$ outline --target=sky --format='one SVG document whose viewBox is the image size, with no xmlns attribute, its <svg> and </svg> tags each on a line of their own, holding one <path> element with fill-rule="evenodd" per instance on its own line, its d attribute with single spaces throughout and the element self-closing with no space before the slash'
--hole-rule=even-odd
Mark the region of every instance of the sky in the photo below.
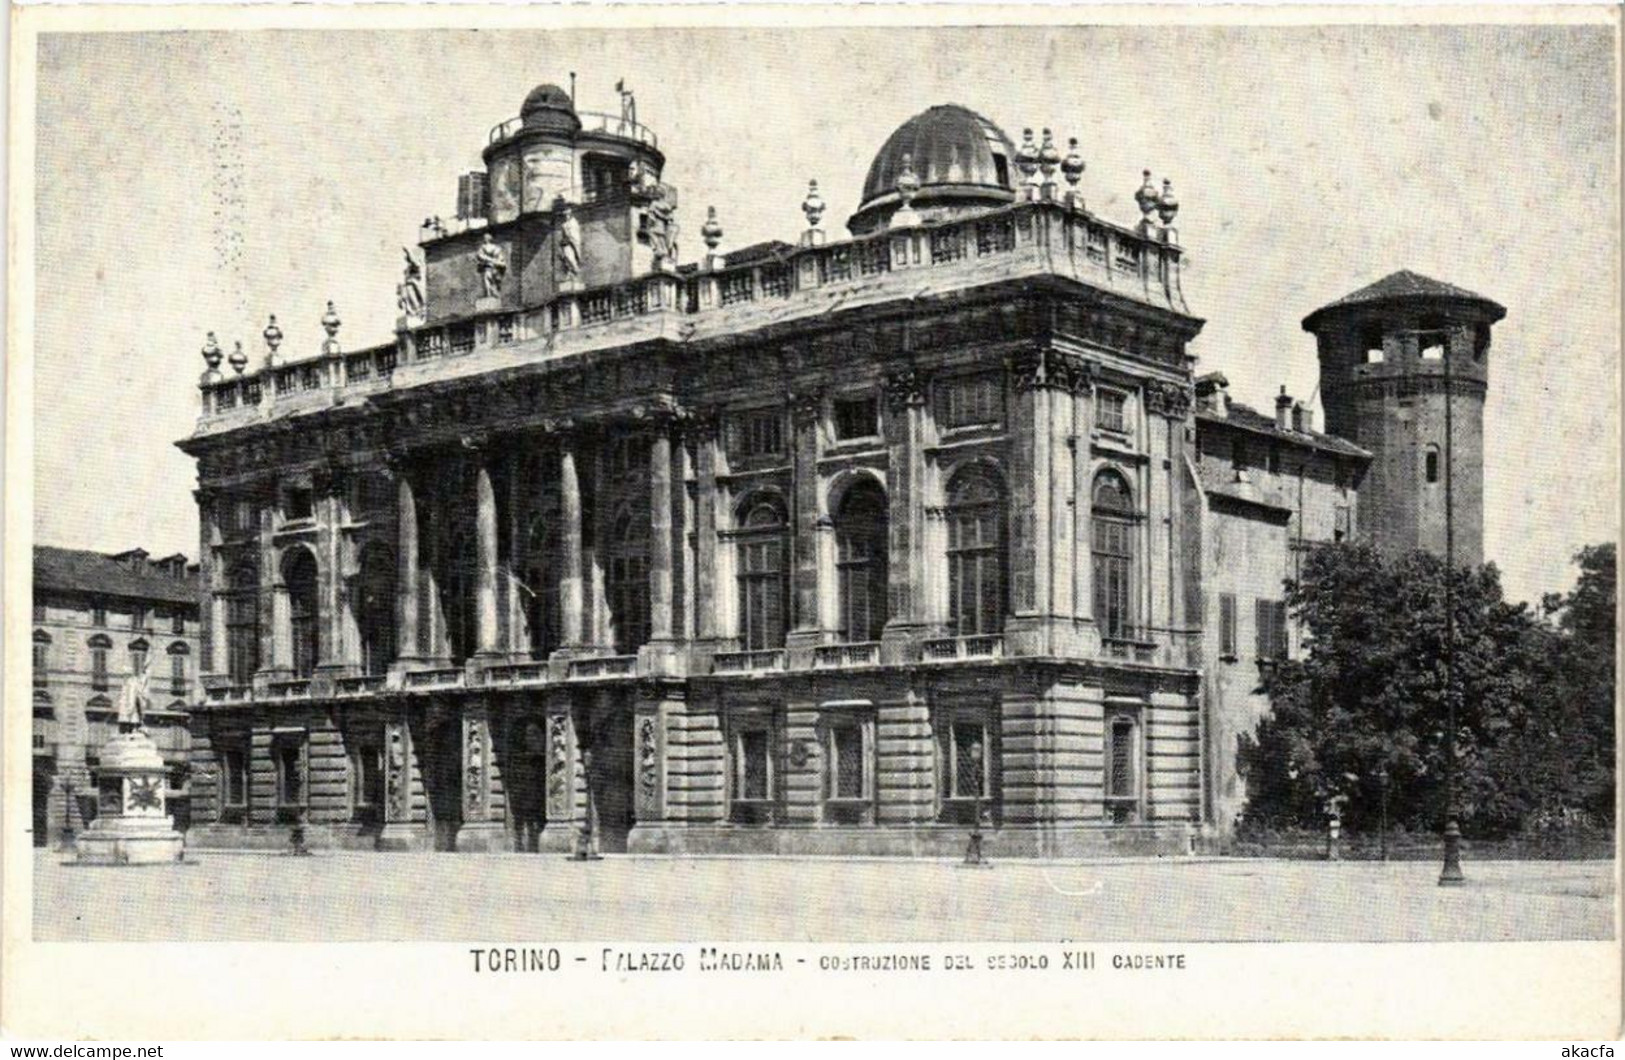
<svg viewBox="0 0 1625 1060">
<path fill-rule="evenodd" d="M 1225 371 L 1236 399 L 1267 410 L 1279 386 L 1309 398 L 1318 376 L 1313 341 L 1299 323 L 1313 309 L 1403 267 L 1482 293 L 1509 308 L 1495 332 L 1486 414 L 1486 556 L 1500 567 L 1509 597 L 1529 600 L 1572 583 L 1571 555 L 1582 545 L 1619 536 L 1619 232 L 1613 39 L 1603 27 L 1056 27 L 766 29 L 293 31 L 60 34 L 42 37 L 38 54 L 35 371 L 35 540 L 60 546 L 197 555 L 194 464 L 172 444 L 193 430 L 205 332 L 260 358 L 266 314 L 275 313 L 293 358 L 316 353 L 325 301 L 336 302 L 348 349 L 389 339 L 402 254 L 427 214 L 453 215 L 457 173 L 478 167 L 489 127 L 513 116 L 533 85 L 577 78 L 580 110 L 617 110 L 616 80 L 635 90 L 639 119 L 659 134 L 691 259 L 706 206 L 716 206 L 727 246 L 797 237 L 808 178 L 818 179 L 833 238 L 854 208 L 871 157 L 897 125 L 934 103 L 957 102 L 985 114 L 1017 141 L 1024 126 L 1078 138 L 1087 166 L 1080 189 L 1092 211 L 1130 224 L 1142 168 L 1171 180 L 1180 200 L 1186 300 L 1207 325 L 1193 345 L 1198 372 Z"/>
</svg>

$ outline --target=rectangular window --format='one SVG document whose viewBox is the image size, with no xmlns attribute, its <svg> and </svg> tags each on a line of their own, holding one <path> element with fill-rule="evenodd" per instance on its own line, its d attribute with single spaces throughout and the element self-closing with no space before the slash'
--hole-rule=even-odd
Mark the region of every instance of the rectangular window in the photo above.
<svg viewBox="0 0 1625 1060">
<path fill-rule="evenodd" d="M 229 748 L 222 750 L 220 757 L 220 776 L 222 805 L 227 808 L 244 808 L 247 803 L 247 754 L 242 748 Z"/>
<path fill-rule="evenodd" d="M 33 688 L 45 687 L 48 683 L 49 651 L 49 644 L 37 642 L 33 644 Z"/>
<path fill-rule="evenodd" d="M 186 655 L 177 653 L 171 655 L 171 694 L 176 697 L 185 697 L 187 693 L 187 676 Z"/>
<path fill-rule="evenodd" d="M 1334 540 L 1339 542 L 1349 539 L 1351 532 L 1351 519 L 1350 508 L 1345 505 L 1339 505 L 1334 508 Z"/>
<path fill-rule="evenodd" d="M 42 602 L 37 600 L 33 602 L 33 613 L 32 620 L 37 623 L 41 623 L 47 621 L 47 616 L 46 605 Z"/>
<path fill-rule="evenodd" d="M 1134 525 L 1129 522 L 1097 516 L 1094 520 L 1093 542 L 1094 618 L 1102 636 L 1123 638 L 1134 635 L 1134 612 L 1131 593 Z"/>
<path fill-rule="evenodd" d="M 949 786 L 948 797 L 954 799 L 968 799 L 987 798 L 989 794 L 987 732 L 985 724 L 979 721 L 956 721 L 950 726 L 949 735 L 950 751 L 948 764 Z"/>
<path fill-rule="evenodd" d="M 874 437 L 879 434 L 878 421 L 878 399 L 873 396 L 851 398 L 839 398 L 834 403 L 834 418 L 836 440 L 850 440 Z"/>
<path fill-rule="evenodd" d="M 835 800 L 860 800 L 866 797 L 865 740 L 862 726 L 855 721 L 843 721 L 830 726 L 828 745 L 829 767 L 829 798 Z"/>
<path fill-rule="evenodd" d="M 352 814 L 356 819 L 369 820 L 373 818 L 382 802 L 383 781 L 382 760 L 382 749 L 380 744 L 360 743 L 350 751 Z"/>
<path fill-rule="evenodd" d="M 108 649 L 104 647 L 93 647 L 91 651 L 92 673 L 92 688 L 96 691 L 108 691 L 109 683 L 107 653 Z"/>
<path fill-rule="evenodd" d="M 774 786 L 772 751 L 772 731 L 767 723 L 756 721 L 740 725 L 734 732 L 732 744 L 732 799 L 731 818 L 738 823 L 771 823 Z"/>
<path fill-rule="evenodd" d="M 1245 470 L 1248 466 L 1248 457 L 1246 444 L 1244 440 L 1236 437 L 1232 440 L 1231 455 L 1231 461 L 1234 468 L 1237 472 Z"/>
<path fill-rule="evenodd" d="M 952 429 L 980 426 L 996 426 L 1003 422 L 1003 393 L 1002 380 L 997 374 L 987 373 L 948 381 L 941 392 L 939 404 L 939 416 L 944 427 Z"/>
<path fill-rule="evenodd" d="M 783 413 L 778 408 L 744 413 L 739 422 L 738 446 L 743 456 L 750 457 L 776 456 L 784 453 Z"/>
<path fill-rule="evenodd" d="M 1221 658 L 1234 660 L 1237 656 L 1236 611 L 1236 596 L 1230 593 L 1223 593 L 1219 595 L 1220 629 L 1219 636 L 1220 642 L 1219 651 Z"/>
<path fill-rule="evenodd" d="M 304 807 L 306 800 L 305 743 L 302 738 L 279 738 L 273 746 L 274 759 L 276 770 L 277 796 L 278 807 L 283 809 Z"/>
<path fill-rule="evenodd" d="M 1126 395 L 1118 392 L 1097 388 L 1095 407 L 1097 427 L 1102 430 L 1119 433 L 1126 433 L 1128 429 L 1127 420 L 1127 404 Z"/>
<path fill-rule="evenodd" d="M 97 601 L 92 608 L 92 625 L 98 627 L 105 627 L 107 623 L 105 603 Z"/>
<path fill-rule="evenodd" d="M 131 647 L 130 654 L 131 674 L 138 675 L 146 672 L 148 665 L 148 655 L 146 647 Z"/>
<path fill-rule="evenodd" d="M 313 491 L 308 487 L 290 487 L 285 493 L 284 516 L 288 522 L 313 519 Z"/>
<path fill-rule="evenodd" d="M 1272 661 L 1286 658 L 1288 653 L 1285 602 L 1259 599 L 1256 603 L 1256 625 L 1257 657 L 1263 661 Z"/>
<path fill-rule="evenodd" d="M 1139 818 L 1139 726 L 1133 714 L 1119 713 L 1109 717 L 1106 762 L 1105 795 L 1108 819 L 1115 823 L 1131 823 Z"/>
<path fill-rule="evenodd" d="M 133 605 L 132 612 L 131 628 L 137 630 L 144 630 L 148 628 L 148 611 L 146 607 L 141 605 Z"/>
<path fill-rule="evenodd" d="M 170 617 L 171 625 L 171 633 L 177 635 L 185 634 L 185 614 L 181 609 L 177 608 L 172 613 Z"/>
</svg>

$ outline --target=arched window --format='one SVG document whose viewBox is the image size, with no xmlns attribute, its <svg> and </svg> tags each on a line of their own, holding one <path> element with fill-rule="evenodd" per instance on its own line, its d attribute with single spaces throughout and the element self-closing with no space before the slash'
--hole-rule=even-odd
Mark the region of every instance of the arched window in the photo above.
<svg viewBox="0 0 1625 1060">
<path fill-rule="evenodd" d="M 289 605 L 289 632 L 294 676 L 302 678 L 311 676 L 316 665 L 318 648 L 318 595 L 316 562 L 310 552 L 303 548 L 295 548 L 289 552 L 283 564 L 283 577 Z"/>
<path fill-rule="evenodd" d="M 1127 482 L 1117 471 L 1107 470 L 1096 475 L 1092 493 L 1094 617 L 1102 636 L 1123 637 L 1131 635 L 1135 625 L 1132 601 L 1131 581 L 1134 558 L 1133 539 L 1136 514 Z"/>
<path fill-rule="evenodd" d="M 43 630 L 36 630 L 33 635 L 33 688 L 44 688 L 48 683 L 50 659 L 51 636 Z"/>
<path fill-rule="evenodd" d="M 888 526 L 887 498 L 879 484 L 866 477 L 847 490 L 840 503 L 835 521 L 840 636 L 848 643 L 879 640 L 888 616 L 887 595 Z"/>
<path fill-rule="evenodd" d="M 648 578 L 647 534 L 645 525 L 624 508 L 612 526 L 608 578 L 608 599 L 613 625 L 613 641 L 615 653 L 623 655 L 633 654 L 648 638 L 650 622 L 650 604 Z"/>
<path fill-rule="evenodd" d="M 130 671 L 132 675 L 138 676 L 146 672 L 148 668 L 149 644 L 143 639 L 139 639 L 129 645 L 130 661 Z"/>
<path fill-rule="evenodd" d="M 968 468 L 955 475 L 947 490 L 948 557 L 950 622 L 956 635 L 967 636 L 1001 632 L 1005 613 L 1005 552 L 1002 492 L 998 482 L 983 468 Z"/>
<path fill-rule="evenodd" d="M 167 649 L 170 662 L 170 694 L 175 697 L 184 697 L 188 695 L 189 667 L 189 648 L 185 643 L 175 642 Z"/>
<path fill-rule="evenodd" d="M 741 647 L 748 652 L 783 647 L 786 632 L 787 562 L 788 522 L 784 508 L 775 499 L 761 499 L 747 503 L 737 542 L 739 560 L 737 574 Z"/>
<path fill-rule="evenodd" d="M 90 637 L 88 643 L 91 659 L 91 678 L 93 691 L 106 691 L 110 688 L 108 662 L 108 654 L 112 646 L 111 640 L 103 634 Z"/>
<path fill-rule="evenodd" d="M 532 520 L 526 536 L 524 573 L 522 581 L 523 607 L 526 621 L 529 653 L 533 659 L 546 659 L 561 643 L 562 617 L 559 610 L 558 567 L 555 551 L 555 538 L 545 517 L 538 516 Z"/>
<path fill-rule="evenodd" d="M 233 569 L 229 577 L 226 598 L 226 650 L 227 670 L 232 684 L 248 685 L 259 666 L 258 572 L 252 564 L 244 563 Z"/>
<path fill-rule="evenodd" d="M 356 587 L 355 614 L 360 643 L 361 662 L 365 675 L 376 676 L 384 674 L 396 655 L 395 602 L 395 566 L 388 549 L 374 544 L 363 551 Z"/>
</svg>

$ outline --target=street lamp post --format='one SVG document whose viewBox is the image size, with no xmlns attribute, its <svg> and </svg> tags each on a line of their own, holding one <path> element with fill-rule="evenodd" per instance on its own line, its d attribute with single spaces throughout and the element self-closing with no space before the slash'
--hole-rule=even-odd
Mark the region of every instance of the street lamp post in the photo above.
<svg viewBox="0 0 1625 1060">
<path fill-rule="evenodd" d="M 1461 866 L 1456 781 L 1455 636 L 1454 593 L 1455 556 L 1454 550 L 1453 485 L 1454 472 L 1453 449 L 1453 393 L 1451 369 L 1454 354 L 1447 336 L 1443 357 L 1445 400 L 1445 522 L 1446 532 L 1445 555 L 1445 693 L 1447 712 L 1445 751 L 1446 819 L 1443 837 L 1443 863 L 1439 880 L 1439 886 L 1461 886 L 1466 880 Z"/>
</svg>

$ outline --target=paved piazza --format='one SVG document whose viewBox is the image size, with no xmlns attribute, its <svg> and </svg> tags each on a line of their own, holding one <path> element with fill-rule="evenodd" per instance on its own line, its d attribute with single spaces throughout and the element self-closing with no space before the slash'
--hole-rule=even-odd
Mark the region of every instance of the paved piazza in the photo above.
<svg viewBox="0 0 1625 1060">
<path fill-rule="evenodd" d="M 1613 937 L 1614 871 L 1613 862 L 1501 862 L 1468 864 L 1469 884 L 1460 890 L 1440 889 L 1433 863 L 1341 863 L 1200 859 L 1093 862 L 1002 862 L 983 872 L 940 861 L 619 857 L 582 865 L 558 856 L 321 853 L 308 857 L 205 851 L 189 864 L 129 869 L 87 868 L 65 863 L 69 855 L 40 851 L 35 855 L 36 937 L 42 940 L 140 940 L 387 941 L 394 940 L 635 941 L 928 941 L 954 938 L 970 941 L 1359 941 L 1594 940 Z"/>
</svg>

